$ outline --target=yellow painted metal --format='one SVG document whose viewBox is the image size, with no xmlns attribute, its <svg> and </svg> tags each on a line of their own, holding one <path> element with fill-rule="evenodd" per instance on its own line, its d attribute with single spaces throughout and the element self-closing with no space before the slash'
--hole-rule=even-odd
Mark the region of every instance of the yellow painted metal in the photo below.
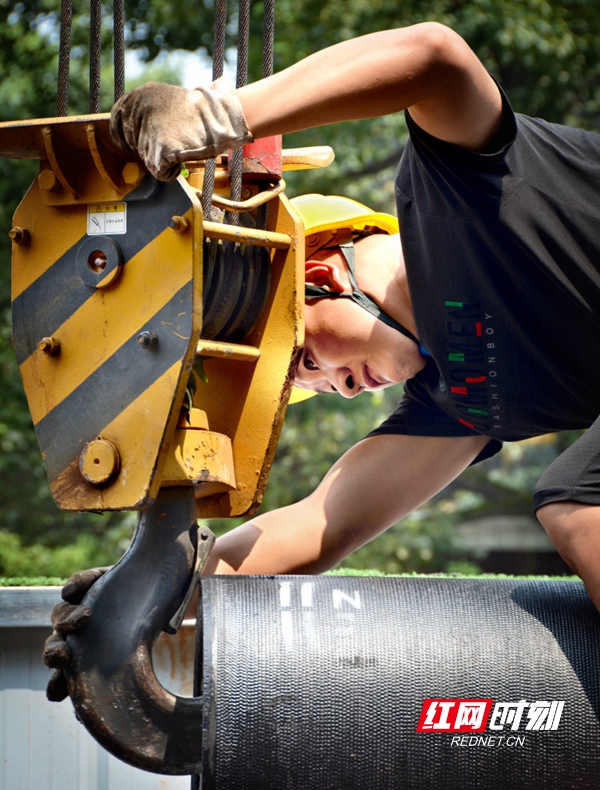
<svg viewBox="0 0 600 790">
<path fill-rule="evenodd" d="M 161 481 L 160 470 L 177 421 L 195 354 L 201 323 L 202 275 L 202 214 L 197 194 L 184 179 L 169 187 L 179 205 L 186 204 L 187 231 L 179 234 L 167 225 L 172 215 L 165 216 L 163 229 L 142 222 L 126 231 L 139 235 L 134 253 L 104 274 L 102 256 L 93 252 L 97 244 L 111 252 L 125 246 L 125 235 L 100 234 L 97 241 L 88 234 L 88 208 L 112 207 L 125 213 L 123 199 L 136 185 L 123 182 L 118 190 L 97 167 L 103 134 L 91 134 L 88 118 L 84 124 L 76 120 L 73 127 L 66 122 L 35 127 L 38 154 L 41 143 L 48 151 L 46 128 L 51 128 L 55 155 L 71 143 L 78 168 L 88 171 L 68 190 L 62 180 L 73 185 L 74 163 L 62 171 L 61 189 L 53 193 L 40 188 L 40 180 L 49 183 L 47 163 L 42 162 L 40 177 L 34 182 L 15 214 L 15 226 L 27 232 L 29 244 L 13 243 L 13 306 L 25 301 L 13 327 L 26 394 L 46 464 L 52 492 L 60 507 L 67 510 L 138 509 L 155 497 Z M 136 342 L 136 335 L 153 321 L 167 369 L 149 373 L 157 354 Z M 102 447 L 98 440 L 118 448 L 119 461 L 107 477 L 89 461 L 91 449 Z M 87 265 L 97 280 L 91 287 L 82 276 L 78 250 L 86 243 L 91 251 Z M 103 367 L 122 357 L 113 386 L 102 378 Z M 108 165 L 113 173 L 133 164 L 126 160 Z M 36 318 L 37 311 L 26 307 L 39 303 L 47 315 L 43 320 Z M 35 335 L 38 326 L 52 329 Z M 140 205 L 127 204 L 130 213 Z M 101 391 L 93 384 L 99 376 Z M 5 144 L 0 130 L 0 148 Z M 57 131 L 66 133 L 63 141 Z"/>
<path fill-rule="evenodd" d="M 148 505 L 162 485 L 194 485 L 200 516 L 234 516 L 255 511 L 261 500 L 292 385 L 289 376 L 290 362 L 303 339 L 304 237 L 301 221 L 284 194 L 271 194 L 267 231 L 202 222 L 200 202 L 202 167 L 176 186 L 184 196 L 187 208 L 175 207 L 164 224 L 157 227 L 154 219 L 139 221 L 135 232 L 149 237 L 129 254 L 125 240 L 130 234 L 128 211 L 152 205 L 152 195 L 135 197 L 130 193 L 144 189 L 146 171 L 135 156 L 116 149 L 109 138 L 108 116 L 97 115 L 0 124 L 0 155 L 41 159 L 40 173 L 15 214 L 13 230 L 13 275 L 12 296 L 19 322 L 13 327 L 22 377 L 56 501 L 66 510 L 140 509 Z M 272 283 L 267 305 L 254 329 L 241 344 L 201 339 L 202 247 L 203 237 L 262 246 L 271 251 Z M 115 231 L 98 251 L 90 240 L 88 207 L 122 213 L 126 236 Z M 30 296 L 56 280 L 60 285 L 47 298 L 57 300 L 57 320 L 48 324 L 28 318 L 24 305 L 37 304 Z M 200 355 L 209 381 L 197 380 L 192 423 L 178 426 L 190 369 Z M 136 389 L 135 384 L 170 338 L 182 348 L 165 369 Z M 193 283 L 176 316 L 155 326 L 148 325 L 174 305 L 189 283 Z M 120 354 L 125 359 L 112 386 L 100 375 Z M 327 151 L 311 157 L 309 152 L 296 157 L 298 166 L 324 166 Z M 219 193 L 228 194 L 226 168 L 220 164 L 215 182 Z M 82 290 L 78 277 L 90 288 L 84 298 L 72 300 L 71 288 Z M 123 257 L 103 271 L 115 247 Z M 75 264 L 79 247 L 85 251 L 82 274 Z M 66 463 L 58 464 L 55 445 L 62 443 Z M 94 279 L 86 281 L 85 255 Z M 96 379 L 103 382 L 101 391 L 94 388 Z M 197 408 L 207 415 L 198 422 Z M 187 330 L 179 334 L 178 320 Z"/>
<path fill-rule="evenodd" d="M 172 404 L 180 381 L 180 364 L 176 363 L 159 379 L 120 413 L 102 431 L 101 437 L 113 443 L 119 450 L 121 461 L 120 472 L 111 485 L 103 489 L 87 484 L 81 476 L 78 457 L 74 459 L 51 483 L 51 489 L 56 501 L 63 509 L 75 511 L 100 511 L 126 509 L 143 509 L 157 495 L 162 479 L 156 472 L 159 465 L 158 450 L 163 448 L 166 456 L 175 427 L 171 422 L 172 413 L 165 420 L 163 403 Z"/>
<path fill-rule="evenodd" d="M 231 441 L 230 437 L 190 425 L 183 428 L 177 428 L 162 473 L 162 486 L 194 485 L 197 498 L 215 495 L 235 489 L 236 484 Z"/>
<path fill-rule="evenodd" d="M 260 350 L 253 346 L 200 339 L 197 348 L 197 356 L 202 357 L 213 357 L 244 361 L 256 361 L 260 356 Z"/>
<path fill-rule="evenodd" d="M 117 149 L 110 138 L 108 114 L 89 115 L 5 122 L 0 124 L 0 156 L 19 159 L 39 159 L 42 164 L 42 172 L 39 186 L 43 201 L 51 205 L 67 205 L 85 200 L 92 202 L 109 202 L 121 198 L 135 187 L 134 168 L 139 168 L 137 172 L 143 176 L 145 172 L 136 156 Z"/>
<path fill-rule="evenodd" d="M 284 191 L 286 185 L 282 178 L 274 183 L 271 183 L 268 188 L 257 192 L 246 199 L 239 201 L 234 201 L 228 198 L 224 198 L 217 193 L 213 193 L 212 205 L 228 210 L 242 212 L 249 212 L 265 204 Z"/>
<path fill-rule="evenodd" d="M 283 233 L 262 231 L 238 226 L 224 225 L 217 223 L 206 221 L 204 223 L 204 234 L 207 238 L 211 238 L 244 243 L 251 243 L 269 248 L 278 249 L 286 249 L 291 245 L 292 241 L 288 235 Z"/>
<path fill-rule="evenodd" d="M 304 341 L 304 239 L 301 221 L 285 196 L 280 195 L 269 204 L 269 230 L 288 235 L 292 244 L 286 249 L 272 251 L 272 284 L 268 303 L 256 327 L 245 341 L 259 350 L 260 356 L 257 360 L 244 362 L 225 357 L 204 359 L 203 367 L 207 377 L 207 382 L 198 381 L 194 404 L 207 412 L 211 430 L 231 437 L 236 475 L 236 489 L 218 496 L 198 499 L 198 515 L 203 518 L 237 516 L 254 512 L 260 504 L 283 421 L 286 406 L 293 383 L 289 375 L 291 361 L 296 350 Z"/>
<path fill-rule="evenodd" d="M 61 347 L 60 356 L 50 359 L 37 353 L 28 357 L 20 366 L 26 392 L 34 391 L 41 380 L 45 384 L 38 398 L 31 398 L 29 404 L 34 424 L 84 382 L 88 375 L 119 349 L 124 339 L 134 334 L 144 320 L 150 318 L 169 302 L 190 277 L 188 257 L 194 250 L 193 239 L 181 236 L 168 229 L 154 239 L 151 248 L 144 248 L 127 262 L 122 278 L 110 292 L 94 294 L 92 304 L 85 303 L 62 324 L 55 336 Z M 24 250 L 13 250 L 13 294 L 20 293 L 22 274 L 30 281 L 28 273 L 31 268 L 37 268 L 32 254 Z M 32 223 L 41 216 L 39 202 L 30 207 L 27 219 Z M 181 262 L 167 270 L 164 265 L 165 260 Z M 72 225 L 65 223 L 60 227 L 64 234 Z M 45 229 L 48 234 L 52 234 L 52 226 Z M 201 249 L 201 245 L 196 238 L 196 246 Z M 22 203 L 18 211 L 26 209 Z"/>
<path fill-rule="evenodd" d="M 79 464 L 81 473 L 85 480 L 92 485 L 101 487 L 110 484 L 118 475 L 120 468 L 120 456 L 118 450 L 112 442 L 100 437 L 85 444 L 79 458 Z"/>
</svg>

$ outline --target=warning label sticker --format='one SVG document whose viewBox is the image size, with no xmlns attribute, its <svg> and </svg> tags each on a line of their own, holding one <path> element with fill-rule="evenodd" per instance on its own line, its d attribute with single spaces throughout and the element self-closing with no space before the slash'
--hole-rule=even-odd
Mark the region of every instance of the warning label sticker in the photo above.
<svg viewBox="0 0 600 790">
<path fill-rule="evenodd" d="M 127 207 L 125 202 L 114 203 L 92 204 L 88 205 L 88 213 L 87 234 L 92 235 L 123 234 L 127 233 L 126 212 Z"/>
</svg>

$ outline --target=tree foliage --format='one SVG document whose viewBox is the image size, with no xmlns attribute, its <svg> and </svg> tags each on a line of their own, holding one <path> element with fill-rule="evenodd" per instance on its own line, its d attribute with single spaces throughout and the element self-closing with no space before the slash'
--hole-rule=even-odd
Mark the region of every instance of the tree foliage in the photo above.
<svg viewBox="0 0 600 790">
<path fill-rule="evenodd" d="M 459 32 L 503 85 L 517 111 L 588 128 L 597 128 L 600 117 L 600 14 L 597 2 L 580 0 L 436 0 L 399 3 L 395 0 L 308 0 L 277 0 L 275 62 L 276 71 L 323 47 L 362 34 L 432 19 L 448 24 Z M 5 233 L 1 233 L 0 248 L 0 575 L 43 572 L 62 575 L 81 566 L 115 561 L 131 532 L 132 516 L 61 514 L 51 499 L 10 342 L 9 315 L 10 250 Z M 568 434 L 545 443 L 517 445 L 485 465 L 469 470 L 438 499 L 347 560 L 346 564 L 387 570 L 440 570 L 461 559 L 451 542 L 455 521 L 478 512 L 528 512 L 533 479 L 573 436 Z M 400 393 L 387 391 L 344 402 L 321 396 L 289 409 L 264 504 L 267 509 L 284 505 L 309 493 L 341 452 L 363 436 L 391 411 Z M 327 171 L 288 173 L 288 194 L 315 191 L 344 194 L 393 213 L 393 173 L 407 137 L 403 117 L 399 115 L 291 134 L 285 141 L 286 147 L 331 144 L 338 159 Z M 0 0 L 0 120 L 53 116 L 55 112 L 59 5 L 57 0 L 23 0 L 16 5 Z M 184 76 L 174 73 L 164 56 L 179 49 L 211 56 L 214 0 L 151 0 L 126 0 L 127 44 L 153 70 L 152 77 L 174 82 Z M 87 75 L 88 23 L 85 10 L 76 9 L 73 25 L 70 113 L 87 112 Z M 0 229 L 9 230 L 14 209 L 37 172 L 35 163 L 0 161 Z M 256 79 L 261 73 L 262 3 L 252 3 L 249 79 Z M 107 111 L 113 98 L 110 65 L 111 22 L 107 17 L 103 27 L 104 59 L 102 109 Z M 227 57 L 231 61 L 236 32 L 236 5 L 230 2 Z"/>
<path fill-rule="evenodd" d="M 507 91 L 516 111 L 558 122 L 573 124 L 587 128 L 597 128 L 600 109 L 600 17 L 598 3 L 574 0 L 551 3 L 546 0 L 441 0 L 396 2 L 391 0 L 307 0 L 276 0 L 275 69 L 280 70 L 315 51 L 344 40 L 376 31 L 432 20 L 445 23 L 462 35 Z M 324 192 L 340 192 L 383 209 L 394 204 L 391 180 L 407 134 L 401 116 L 357 122 L 289 135 L 287 146 L 333 144 L 338 162 L 318 178 L 318 189 Z M 131 44 L 146 59 L 152 60 L 165 51 L 181 49 L 211 53 L 214 1 L 149 4 L 147 0 L 128 5 Z M 261 76 L 262 3 L 256 1 L 252 6 L 249 70 L 251 80 Z M 291 174 L 288 182 L 299 192 L 315 190 L 314 174 Z M 233 10 L 229 44 L 234 45 L 236 28 L 235 4 L 230 4 Z"/>
</svg>

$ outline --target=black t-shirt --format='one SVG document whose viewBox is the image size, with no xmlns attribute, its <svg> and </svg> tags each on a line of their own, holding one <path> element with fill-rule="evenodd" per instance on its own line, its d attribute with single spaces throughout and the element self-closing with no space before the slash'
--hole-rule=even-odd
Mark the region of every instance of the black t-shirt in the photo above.
<svg viewBox="0 0 600 790">
<path fill-rule="evenodd" d="M 396 176 L 396 198 L 409 286 L 419 340 L 431 355 L 424 370 L 405 384 L 405 393 L 397 411 L 374 432 L 445 436 L 480 434 L 500 440 L 518 440 L 553 431 L 588 427 L 600 413 L 600 135 L 514 114 L 505 98 L 501 147 L 495 154 L 478 154 L 441 141 L 422 131 L 406 113 L 410 139 Z M 490 442 L 481 457 L 489 456 L 499 448 L 499 442 Z"/>
</svg>

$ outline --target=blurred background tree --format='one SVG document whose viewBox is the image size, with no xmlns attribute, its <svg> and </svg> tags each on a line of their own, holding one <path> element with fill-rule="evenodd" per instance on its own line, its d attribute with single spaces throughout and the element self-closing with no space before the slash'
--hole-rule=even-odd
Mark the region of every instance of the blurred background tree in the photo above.
<svg viewBox="0 0 600 790">
<path fill-rule="evenodd" d="M 427 20 L 444 22 L 459 32 L 503 85 L 516 111 L 590 129 L 598 128 L 600 116 L 600 9 L 597 1 L 563 0 L 551 4 L 542 0 L 409 0 L 401 5 L 394 0 L 277 0 L 275 67 L 277 71 L 313 51 L 357 35 Z M 563 570 L 532 518 L 531 491 L 538 474 L 579 434 L 568 433 L 507 446 L 498 457 L 468 470 L 440 496 L 345 561 L 344 565 L 393 572 L 507 570 L 530 572 Z M 114 562 L 127 545 L 135 521 L 133 514 L 62 514 L 51 499 L 10 342 L 10 247 L 3 233 L 0 247 L 0 575 L 65 575 L 84 566 Z M 290 503 L 310 492 L 337 457 L 392 412 L 401 394 L 396 388 L 347 401 L 331 396 L 319 396 L 289 409 L 263 506 L 269 509 Z M 346 195 L 394 214 L 393 176 L 407 137 L 402 114 L 292 134 L 283 141 L 286 147 L 329 144 L 336 150 L 336 161 L 327 171 L 287 173 L 288 195 L 311 191 Z M 152 78 L 192 86 L 208 78 L 211 53 L 214 0 L 179 0 L 176 4 L 155 0 L 127 0 L 126 5 L 129 80 L 126 87 Z M 0 121 L 55 115 L 59 0 L 25 0 L 16 4 L 0 0 Z M 88 7 L 75 7 L 69 113 L 87 113 Z M 9 230 L 13 211 L 36 174 L 36 163 L 0 161 L 0 227 Z M 262 3 L 252 3 L 250 80 L 260 76 Z M 110 109 L 112 92 L 110 57 L 111 23 L 106 19 L 102 110 Z M 228 66 L 232 74 L 236 28 L 236 2 L 230 2 Z M 234 522 L 212 524 L 218 532 L 232 527 Z M 514 550 L 520 543 L 529 545 L 528 552 Z"/>
</svg>

